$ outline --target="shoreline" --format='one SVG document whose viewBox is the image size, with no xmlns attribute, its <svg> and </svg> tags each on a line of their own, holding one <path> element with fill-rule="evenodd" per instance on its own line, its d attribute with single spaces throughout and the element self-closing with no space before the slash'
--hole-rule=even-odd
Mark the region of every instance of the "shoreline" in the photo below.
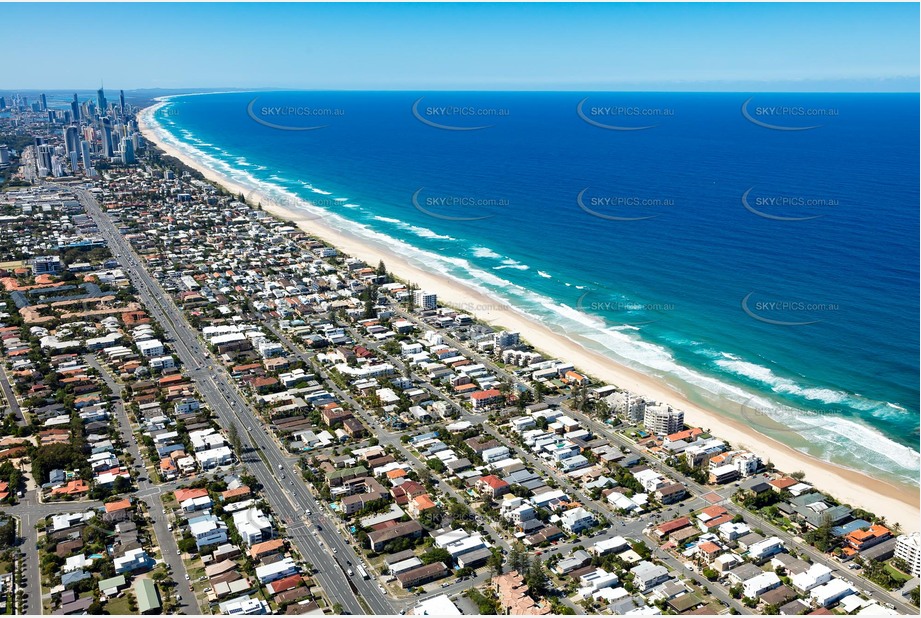
<svg viewBox="0 0 921 618">
<path fill-rule="evenodd" d="M 553 331 L 545 325 L 528 319 L 501 303 L 448 277 L 430 272 L 384 246 L 351 236 L 331 226 L 322 219 L 281 205 L 259 191 L 239 184 L 159 139 L 153 127 L 148 124 L 148 117 L 166 103 L 161 100 L 138 114 L 138 126 L 142 134 L 164 152 L 200 172 L 209 180 L 236 194 L 247 195 L 250 201 L 258 201 L 265 212 L 296 225 L 306 233 L 321 239 L 345 253 L 373 265 L 384 260 L 388 270 L 403 280 L 437 294 L 441 303 L 459 308 L 485 323 L 518 332 L 523 339 L 548 356 L 571 362 L 578 370 L 604 382 L 657 401 L 664 402 L 684 411 L 686 424 L 711 429 L 714 435 L 737 447 L 746 448 L 787 473 L 803 471 L 806 481 L 840 501 L 884 516 L 889 523 L 899 522 L 905 532 L 921 530 L 921 503 L 918 492 L 877 480 L 866 474 L 814 458 L 755 430 L 736 420 L 702 408 L 671 388 L 663 381 L 618 364 L 613 360 Z"/>
</svg>

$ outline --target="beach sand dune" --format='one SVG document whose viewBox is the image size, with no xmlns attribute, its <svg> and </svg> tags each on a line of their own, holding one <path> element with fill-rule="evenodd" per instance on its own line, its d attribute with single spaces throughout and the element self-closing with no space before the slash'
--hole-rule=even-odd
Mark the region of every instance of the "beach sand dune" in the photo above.
<svg viewBox="0 0 921 618">
<path fill-rule="evenodd" d="M 252 192 L 252 188 L 242 186 L 166 143 L 157 135 L 152 115 L 161 103 L 144 110 L 139 116 L 139 126 L 144 136 L 169 155 L 175 157 L 235 194 L 245 194 L 261 203 L 263 210 L 297 225 L 306 232 L 371 265 L 383 260 L 390 271 L 400 278 L 437 294 L 440 302 L 463 309 L 487 323 L 515 331 L 546 355 L 566 360 L 593 377 L 653 400 L 667 403 L 684 411 L 687 423 L 705 428 L 736 446 L 748 449 L 787 473 L 801 471 L 805 473 L 805 480 L 840 501 L 886 517 L 889 523 L 898 522 L 906 532 L 921 530 L 921 500 L 918 492 L 885 483 L 859 472 L 843 468 L 811 457 L 758 432 L 742 422 L 713 413 L 693 403 L 661 381 L 628 368 L 551 330 L 544 325 L 526 318 L 498 301 L 448 278 L 430 272 L 382 246 L 378 246 L 333 228 L 321 219 L 305 217 L 305 212 L 282 207 L 266 196 Z"/>
</svg>

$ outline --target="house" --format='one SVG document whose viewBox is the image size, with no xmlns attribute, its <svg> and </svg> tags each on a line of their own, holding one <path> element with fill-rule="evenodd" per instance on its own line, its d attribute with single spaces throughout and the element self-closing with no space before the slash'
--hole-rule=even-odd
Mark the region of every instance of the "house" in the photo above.
<svg viewBox="0 0 921 618">
<path fill-rule="evenodd" d="M 181 508 L 186 512 L 192 512 L 209 509 L 213 506 L 213 502 L 208 494 L 204 496 L 186 499 L 180 503 Z"/>
<path fill-rule="evenodd" d="M 301 585 L 303 581 L 303 577 L 299 574 L 296 574 L 268 583 L 267 588 L 272 596 L 274 596 L 282 592 L 293 589 Z"/>
<path fill-rule="evenodd" d="M 255 574 L 260 583 L 265 584 L 296 574 L 299 570 L 296 564 L 292 558 L 287 557 L 275 562 L 258 566 L 255 570 Z"/>
<path fill-rule="evenodd" d="M 208 497 L 208 490 L 204 488 L 195 488 L 193 489 L 179 489 L 175 490 L 174 494 L 176 501 L 180 504 L 189 500 L 206 497 Z"/>
<path fill-rule="evenodd" d="M 743 593 L 745 597 L 756 599 L 763 593 L 773 589 L 781 585 L 779 577 L 772 571 L 768 571 L 762 573 L 757 576 L 743 582 Z"/>
<path fill-rule="evenodd" d="M 232 489 L 227 490 L 221 493 L 221 501 L 225 503 L 229 503 L 249 497 L 251 494 L 251 490 L 248 486 L 245 485 Z"/>
<path fill-rule="evenodd" d="M 411 516 L 417 519 L 419 518 L 427 512 L 438 508 L 436 503 L 432 501 L 428 494 L 423 494 L 410 499 L 407 505 L 407 510 Z"/>
<path fill-rule="evenodd" d="M 499 389 L 488 389 L 471 393 L 470 399 L 474 409 L 477 410 L 483 409 L 500 403 L 504 400 L 504 397 Z"/>
<path fill-rule="evenodd" d="M 487 496 L 495 500 L 510 491 L 510 484 L 502 479 L 494 475 L 488 475 L 480 478 L 476 483 L 477 490 L 482 494 Z"/>
<path fill-rule="evenodd" d="M 285 547 L 285 541 L 282 539 L 272 539 L 264 542 L 254 544 L 250 547 L 249 552 L 250 557 L 255 561 L 261 560 L 262 557 L 278 552 L 283 551 Z"/>
<path fill-rule="evenodd" d="M 698 543 L 694 549 L 697 555 L 705 564 L 709 565 L 713 563 L 723 550 L 720 546 L 713 542 L 709 541 L 704 541 L 706 542 Z"/>
<path fill-rule="evenodd" d="M 160 597 L 155 584 L 152 579 L 143 578 L 135 579 L 134 588 L 134 593 L 137 600 L 138 610 L 139 614 L 147 614 L 158 613 L 161 607 Z"/>
<path fill-rule="evenodd" d="M 99 580 L 97 585 L 100 592 L 103 596 L 108 597 L 116 596 L 127 584 L 126 579 L 124 575 L 116 575 L 118 576 Z"/>
<path fill-rule="evenodd" d="M 730 570 L 727 576 L 730 583 L 735 585 L 742 584 L 746 581 L 762 574 L 764 571 L 753 564 L 745 563 Z"/>
<path fill-rule="evenodd" d="M 751 545 L 748 550 L 748 557 L 752 562 L 759 563 L 764 561 L 774 555 L 783 551 L 784 545 L 782 541 L 776 537 L 771 537 L 760 542 Z"/>
<path fill-rule="evenodd" d="M 857 593 L 853 588 L 846 580 L 834 578 L 828 582 L 811 590 L 810 597 L 816 606 L 823 607 L 827 607 L 839 601 L 846 596 Z"/>
<path fill-rule="evenodd" d="M 792 575 L 791 582 L 792 586 L 801 593 L 805 593 L 819 586 L 829 582 L 832 577 L 832 570 L 826 566 L 818 563 L 813 563 L 807 571 Z"/>
<path fill-rule="evenodd" d="M 629 548 L 630 544 L 623 536 L 616 536 L 609 539 L 606 539 L 596 542 L 588 551 L 599 556 L 603 556 L 613 552 L 620 552 Z"/>
<path fill-rule="evenodd" d="M 681 517 L 663 523 L 656 527 L 655 532 L 656 536 L 661 539 L 668 537 L 668 535 L 691 525 L 689 518 L 685 517 Z"/>
<path fill-rule="evenodd" d="M 188 520 L 189 532 L 196 541 L 196 545 L 199 550 L 206 546 L 219 543 L 223 543 L 227 541 L 227 526 L 218 518 L 211 514 L 201 516 Z"/>
<path fill-rule="evenodd" d="M 597 568 L 579 577 L 580 595 L 587 596 L 592 593 L 603 588 L 612 587 L 618 584 L 619 580 L 616 574 L 607 572 L 605 569 Z"/>
<path fill-rule="evenodd" d="M 848 546 L 857 551 L 862 551 L 892 538 L 890 530 L 884 526 L 878 524 L 874 524 L 865 530 L 856 530 L 851 532 L 845 536 L 845 542 Z"/>
<path fill-rule="evenodd" d="M 238 511 L 233 513 L 233 521 L 239 535 L 243 544 L 249 546 L 267 539 L 272 535 L 272 525 L 267 516 L 260 509 L 252 507 L 243 511 Z"/>
<path fill-rule="evenodd" d="M 561 560 L 552 568 L 558 575 L 564 575 L 588 565 L 591 561 L 591 556 L 585 551 L 580 549 L 574 552 L 567 558 Z"/>
<path fill-rule="evenodd" d="M 131 501 L 126 498 L 104 504 L 104 508 L 105 512 L 103 516 L 103 520 L 109 522 L 117 522 L 124 521 L 130 517 Z"/>
<path fill-rule="evenodd" d="M 414 539 L 421 537 L 424 531 L 423 527 L 418 522 L 412 521 L 400 523 L 393 526 L 372 532 L 368 535 L 372 551 L 379 552 L 390 542 L 397 539 L 406 538 Z"/>
<path fill-rule="evenodd" d="M 560 518 L 562 528 L 571 534 L 577 534 L 582 531 L 594 527 L 597 521 L 592 513 L 582 507 L 577 507 L 562 514 Z"/>
<path fill-rule="evenodd" d="M 688 494 L 687 490 L 683 485 L 676 483 L 672 483 L 659 488 L 655 492 L 657 500 L 662 504 L 672 504 L 685 498 Z"/>
<path fill-rule="evenodd" d="M 404 589 L 423 585 L 444 577 L 448 574 L 448 570 L 446 566 L 443 562 L 437 562 L 431 564 L 420 566 L 398 574 L 396 578 L 399 586 Z"/>
<path fill-rule="evenodd" d="M 484 450 L 480 455 L 485 463 L 488 464 L 504 460 L 508 458 L 510 452 L 508 447 L 504 446 L 498 446 Z"/>
<path fill-rule="evenodd" d="M 629 571 L 634 575 L 633 584 L 639 592 L 645 592 L 662 583 L 671 578 L 668 570 L 664 567 L 647 561 L 643 561 Z"/>
<path fill-rule="evenodd" d="M 113 562 L 116 574 L 119 574 L 144 570 L 150 568 L 154 565 L 154 560 L 149 556 L 145 550 L 141 548 L 137 548 L 126 552 L 123 556 L 114 558 Z"/>
<path fill-rule="evenodd" d="M 415 605 L 411 611 L 411 614 L 417 616 L 429 615 L 434 616 L 460 616 L 462 613 L 446 594 L 442 594 L 421 601 Z"/>
</svg>

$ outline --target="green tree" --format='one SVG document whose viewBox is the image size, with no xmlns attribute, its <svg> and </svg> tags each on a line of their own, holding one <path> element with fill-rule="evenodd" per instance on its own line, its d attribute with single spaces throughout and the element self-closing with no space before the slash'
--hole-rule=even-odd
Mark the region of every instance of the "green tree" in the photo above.
<svg viewBox="0 0 921 618">
<path fill-rule="evenodd" d="M 231 422 L 231 423 L 228 429 L 228 437 L 231 445 L 235 453 L 242 456 L 242 440 L 236 423 Z"/>
<path fill-rule="evenodd" d="M 446 564 L 450 564 L 452 560 L 450 552 L 443 548 L 432 548 L 425 552 L 421 557 L 423 564 L 433 564 L 438 562 L 442 562 Z"/>
<path fill-rule="evenodd" d="M 499 549 L 494 546 L 491 550 L 491 554 L 487 562 L 487 565 L 494 577 L 503 574 L 503 556 Z"/>
<path fill-rule="evenodd" d="M 547 590 L 549 579 L 542 563 L 539 559 L 535 558 L 531 563 L 526 576 L 526 582 L 532 593 L 538 596 L 543 596 Z"/>
</svg>

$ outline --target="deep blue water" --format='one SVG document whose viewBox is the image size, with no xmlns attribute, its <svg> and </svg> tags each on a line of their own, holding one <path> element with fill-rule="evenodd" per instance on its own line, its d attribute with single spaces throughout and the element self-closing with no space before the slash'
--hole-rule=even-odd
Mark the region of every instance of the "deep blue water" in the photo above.
<svg viewBox="0 0 921 618">
<path fill-rule="evenodd" d="M 425 266 L 462 279 L 613 358 L 666 380 L 697 402 L 754 425 L 766 433 L 821 458 L 917 486 L 919 469 L 918 262 L 918 95 L 759 94 L 751 97 L 742 94 L 482 93 L 273 93 L 225 94 L 174 98 L 156 114 L 159 124 L 195 156 L 224 173 L 286 201 L 307 198 L 327 221 L 383 243 Z M 272 107 L 297 107 L 312 113 L 280 113 Z M 463 113 L 439 114 L 441 107 L 464 108 Z M 771 417 L 795 431 L 784 430 L 765 418 Z"/>
</svg>

